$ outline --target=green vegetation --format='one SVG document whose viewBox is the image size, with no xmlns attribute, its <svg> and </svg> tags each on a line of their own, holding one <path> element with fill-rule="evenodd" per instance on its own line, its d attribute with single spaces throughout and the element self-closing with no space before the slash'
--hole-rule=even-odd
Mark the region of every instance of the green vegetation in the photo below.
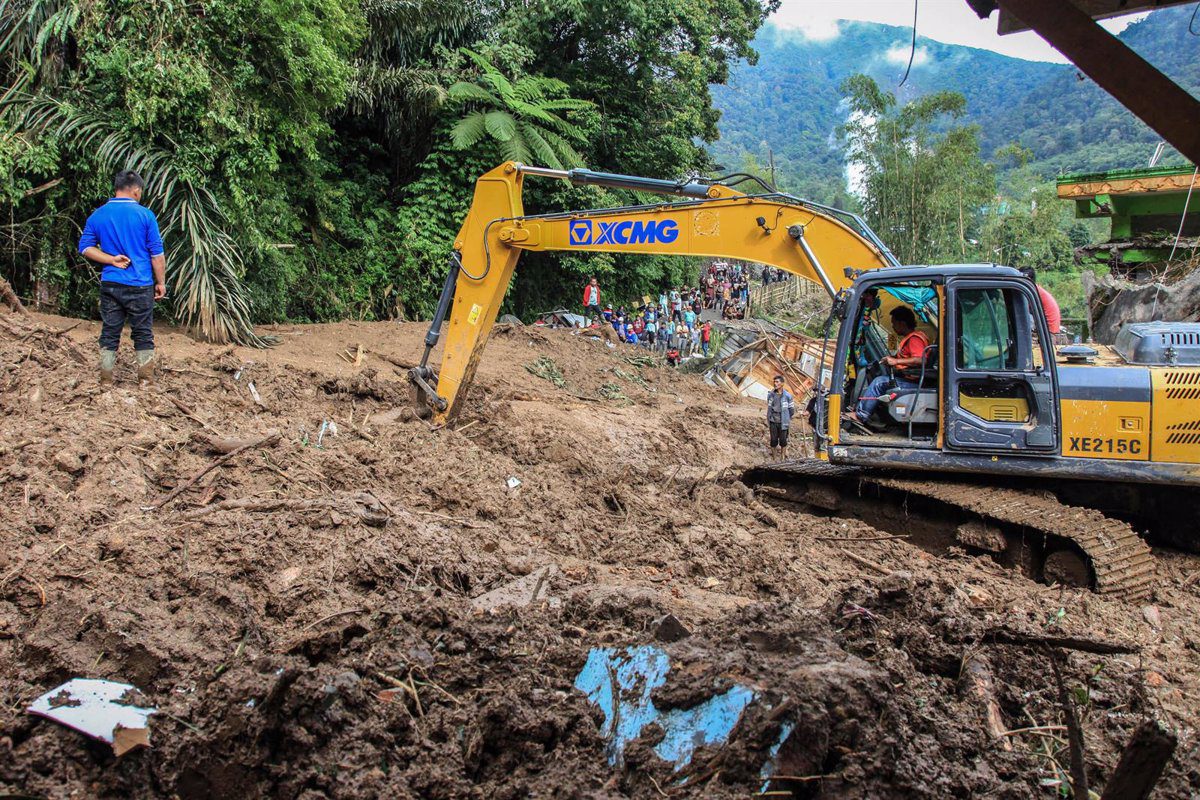
<svg viewBox="0 0 1200 800">
<path fill-rule="evenodd" d="M 905 85 L 894 92 L 907 62 L 911 29 L 843 21 L 838 37 L 819 42 L 767 25 L 755 40 L 759 63 L 737 65 L 727 85 L 713 87 L 716 105 L 722 111 L 721 138 L 711 146 L 715 161 L 766 177 L 772 156 L 779 188 L 822 202 L 862 211 L 883 239 L 905 263 L 984 261 L 1038 269 L 1038 280 L 1056 296 L 1066 317 L 1085 317 L 1080 270 L 1074 263 L 1072 248 L 1107 237 L 1107 225 L 1073 219 L 1071 204 L 1057 200 L 1052 180 L 1056 174 L 1144 166 L 1159 139 L 1152 131 L 1071 66 L 1023 61 L 980 50 L 918 39 L 919 56 Z M 1193 8 L 1162 9 L 1127 28 L 1120 38 L 1194 94 L 1200 89 L 1200 65 L 1188 27 Z M 1167 147 L 1162 164 L 1182 163 L 1181 155 Z"/>
<path fill-rule="evenodd" d="M 215 0 L 199 5 L 169 0 L 0 0 L 0 78 L 6 90 L 0 116 L 0 202 L 5 203 L 2 273 L 26 297 L 65 313 L 93 314 L 95 275 L 73 251 L 86 214 L 108 196 L 112 173 L 119 168 L 141 169 L 148 182 L 146 202 L 159 216 L 167 244 L 173 316 L 211 339 L 254 342 L 251 323 L 428 316 L 442 283 L 447 257 L 478 174 L 510 157 L 675 178 L 710 166 L 703 143 L 715 140 L 717 117 L 707 87 L 726 80 L 731 61 L 755 59 L 749 42 L 777 0 L 616 0 L 604 4 L 542 0 L 448 3 L 417 0 Z M 574 297 L 584 276 L 598 272 L 616 297 L 641 294 L 684 276 L 680 259 L 540 255 L 524 261 L 505 309 L 524 316 Z M 542 184 L 529 187 L 529 209 L 627 202 L 620 193 Z"/>
<path fill-rule="evenodd" d="M 809 42 L 771 28 L 754 37 L 779 0 L 489 0 L 211 0 L 200 5 L 170 0 L 0 0 L 0 231 L 0 274 L 37 305 L 67 314 L 95 315 L 95 272 L 74 251 L 86 215 L 108 196 L 112 173 L 120 168 L 137 168 L 149 181 L 146 201 L 159 215 L 168 249 L 171 317 L 212 340 L 260 343 L 250 326 L 264 322 L 427 317 L 432 311 L 476 176 L 508 158 L 661 177 L 729 169 L 774 176 L 781 188 L 865 213 L 905 261 L 997 260 L 1037 266 L 1070 315 L 1081 309 L 1069 250 L 1095 235 L 1053 198 L 1044 181 L 1060 168 L 1092 170 L 1141 163 L 1154 144 L 1153 134 L 1065 65 L 1035 64 L 927 41 L 904 90 L 888 95 L 902 68 L 888 51 L 907 44 L 908 30 L 848 23 L 833 42 Z M 693 279 L 688 260 L 670 257 L 536 253 L 525 256 L 503 310 L 525 317 L 575 300 L 587 275 L 598 275 L 608 297 L 634 297 Z M 1200 85 L 1200 67 L 1185 28 L 1190 9 L 1166 9 L 1130 27 L 1123 37 L 1189 89 Z M 530 211 L 615 205 L 644 199 L 629 193 L 530 181 L 525 200 Z M 845 178 L 849 161 L 863 173 L 864 196 L 850 194 Z"/>
<path fill-rule="evenodd" d="M 493 140 L 506 160 L 535 163 L 560 169 L 582 165 L 582 158 L 575 149 L 576 144 L 587 141 L 587 129 L 579 127 L 560 116 L 561 112 L 581 114 L 595 108 L 590 102 L 563 97 L 569 89 L 564 82 L 542 76 L 526 76 L 514 82 L 477 53 L 464 48 L 465 52 L 481 69 L 480 82 L 460 81 L 450 87 L 449 98 L 454 101 L 476 107 L 452 127 L 451 138 L 457 150 L 472 150 L 488 136 Z"/>
<path fill-rule="evenodd" d="M 842 87 L 850 99 L 850 121 L 839 130 L 846 144 L 849 163 L 860 174 L 864 214 L 869 224 L 904 264 L 930 264 L 967 261 L 969 244 L 978 237 L 980 211 L 994 194 L 993 172 L 979 157 L 978 130 L 975 126 L 956 126 L 951 122 L 962 114 L 966 99 L 953 92 L 935 92 L 898 108 L 895 95 L 881 90 L 874 80 L 864 75 L 854 75 Z M 943 123 L 941 132 L 934 129 L 937 123 Z"/>
<path fill-rule="evenodd" d="M 979 153 L 979 126 L 958 124 L 966 104 L 962 95 L 945 91 L 923 96 L 902 106 L 866 75 L 851 76 L 842 87 L 849 100 L 850 120 L 838 130 L 862 199 L 862 210 L 869 223 L 904 264 L 992 262 L 1036 269 L 1041 282 L 1058 298 L 1066 316 L 1084 316 L 1083 297 L 1072 249 L 1100 233 L 1093 226 L 1073 219 L 1071 205 L 1057 200 L 1055 186 L 1041 179 L 1030 162 L 1030 152 L 1017 145 L 1002 149 L 997 160 L 1008 176 L 999 189 L 994 175 L 997 165 L 984 162 Z"/>
</svg>

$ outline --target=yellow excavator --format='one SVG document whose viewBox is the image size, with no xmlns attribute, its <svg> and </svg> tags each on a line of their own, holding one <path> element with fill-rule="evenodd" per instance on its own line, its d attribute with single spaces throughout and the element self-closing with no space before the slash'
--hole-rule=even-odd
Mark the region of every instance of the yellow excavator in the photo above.
<svg viewBox="0 0 1200 800">
<path fill-rule="evenodd" d="M 819 384 L 809 407 L 816 457 L 749 469 L 743 479 L 770 502 L 863 519 L 936 550 L 957 547 L 991 556 L 1038 579 L 1085 587 L 1116 597 L 1143 598 L 1154 585 L 1154 564 L 1141 532 L 1192 550 L 1200 543 L 1190 511 L 1200 504 L 1200 323 L 1144 323 L 1123 329 L 1114 347 L 1054 346 L 1034 283 L 1015 269 L 989 264 L 902 266 L 860 217 L 778 192 L 752 175 L 672 181 L 591 171 L 549 169 L 508 162 L 478 178 L 473 203 L 453 246 L 448 273 L 420 363 L 409 374 L 418 411 L 438 424 L 448 424 L 460 410 L 522 251 L 625 252 L 728 258 L 774 266 L 822 286 L 832 299 Z M 523 181 L 530 176 L 665 196 L 660 203 L 526 215 L 522 202 Z M 929 342 L 922 359 L 878 396 L 866 396 L 873 377 L 886 373 L 889 335 L 881 312 L 909 308 Z M 870 421 L 845 413 L 865 399 L 878 408 Z M 428 365 L 446 327 L 440 369 Z"/>
</svg>

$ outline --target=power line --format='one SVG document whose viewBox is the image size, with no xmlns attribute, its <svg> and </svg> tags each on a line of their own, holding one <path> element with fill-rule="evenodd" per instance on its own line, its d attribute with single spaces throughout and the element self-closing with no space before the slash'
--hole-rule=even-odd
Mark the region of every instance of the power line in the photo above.
<svg viewBox="0 0 1200 800">
<path fill-rule="evenodd" d="M 905 73 L 897 88 L 902 87 L 909 76 L 914 59 L 917 40 L 917 17 L 919 0 L 914 0 L 914 16 L 912 28 L 912 40 L 911 44 L 910 55 Z"/>
<path fill-rule="evenodd" d="M 1167 262 L 1173 259 L 1181 237 L 1188 210 L 1193 189 L 1195 185 L 1198 173 L 1200 175 L 1200 164 L 1194 170 L 1191 183 L 1190 183 L 1176 237 Z"/>
</svg>

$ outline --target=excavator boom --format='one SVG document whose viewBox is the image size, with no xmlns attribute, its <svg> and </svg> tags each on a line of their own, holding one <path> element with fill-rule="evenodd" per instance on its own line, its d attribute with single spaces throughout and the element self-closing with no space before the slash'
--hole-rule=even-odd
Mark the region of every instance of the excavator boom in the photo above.
<svg viewBox="0 0 1200 800">
<path fill-rule="evenodd" d="M 771 265 L 823 286 L 830 296 L 849 285 L 852 272 L 897 265 L 893 256 L 861 219 L 851 214 L 772 191 L 764 184 L 762 194 L 747 194 L 721 182 L 677 182 L 580 170 L 553 170 L 508 162 L 478 178 L 472 206 L 454 243 L 450 269 L 429 334 L 421 364 L 410 372 L 419 407 L 432 409 L 436 422 L 446 424 L 459 412 L 522 251 L 619 252 L 730 258 Z M 568 180 L 578 185 L 598 185 L 677 197 L 660 202 L 630 206 L 525 215 L 522 202 L 523 182 L 529 176 Z M 441 366 L 435 376 L 427 361 L 440 338 L 443 322 L 447 325 Z"/>
</svg>

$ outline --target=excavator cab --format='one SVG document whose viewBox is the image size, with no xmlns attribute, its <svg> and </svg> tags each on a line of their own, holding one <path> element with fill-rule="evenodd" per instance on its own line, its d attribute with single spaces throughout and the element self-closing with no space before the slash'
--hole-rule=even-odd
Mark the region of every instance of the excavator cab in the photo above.
<svg viewBox="0 0 1200 800">
<path fill-rule="evenodd" d="M 839 354 L 832 366 L 829 396 L 819 400 L 818 437 L 834 462 L 861 463 L 859 448 L 943 451 L 927 456 L 935 459 L 946 453 L 976 454 L 999 450 L 1008 455 L 1056 455 L 1060 448 L 1057 384 L 1051 341 L 1034 286 L 1014 269 L 989 265 L 954 265 L 950 266 L 885 268 L 857 275 L 851 288 L 842 292 L 834 308 L 841 323 L 835 343 L 826 343 L 829 351 Z M 910 310 L 926 343 L 921 363 L 893 371 L 882 360 L 900 344 L 888 321 L 893 311 L 902 307 Z M 864 425 L 830 413 L 832 408 L 852 412 L 863 401 L 879 400 L 874 413 Z"/>
<path fill-rule="evenodd" d="M 900 436 L 906 440 L 933 441 L 938 421 L 938 382 L 939 362 L 935 355 L 939 321 L 937 292 L 929 281 L 893 283 L 870 281 L 863 284 L 860 296 L 858 313 L 847 319 L 852 324 L 850 352 L 847 362 L 846 409 L 851 410 L 862 400 L 878 400 L 877 412 L 864 424 L 846 423 L 842 429 L 850 436 Z M 911 310 L 919 332 L 930 345 L 925 350 L 922 363 L 902 370 L 889 367 L 883 360 L 897 349 L 899 340 L 890 323 L 893 312 L 900 308 Z M 881 391 L 876 388 L 884 384 L 889 384 Z"/>
</svg>

